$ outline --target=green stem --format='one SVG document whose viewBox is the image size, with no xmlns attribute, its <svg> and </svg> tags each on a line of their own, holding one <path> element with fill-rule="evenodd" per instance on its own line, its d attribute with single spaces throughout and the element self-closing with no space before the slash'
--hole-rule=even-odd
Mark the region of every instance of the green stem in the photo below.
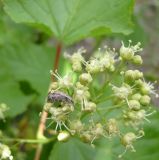
<svg viewBox="0 0 159 160">
<path fill-rule="evenodd" d="M 124 106 L 123 102 L 122 104 L 119 104 L 108 107 L 102 108 L 97 110 L 108 110 L 109 111 L 120 108 Z"/>
<path fill-rule="evenodd" d="M 105 97 L 102 99 L 96 100 L 95 103 L 98 104 L 99 104 L 108 100 L 110 100 L 115 96 L 112 95 L 110 96 Z"/>
<path fill-rule="evenodd" d="M 14 138 L 4 138 L 0 140 L 0 141 L 7 142 L 12 142 L 27 143 L 36 143 L 43 144 L 51 142 L 55 140 L 55 137 L 49 139 L 45 138 L 47 139 L 28 139 Z"/>
</svg>

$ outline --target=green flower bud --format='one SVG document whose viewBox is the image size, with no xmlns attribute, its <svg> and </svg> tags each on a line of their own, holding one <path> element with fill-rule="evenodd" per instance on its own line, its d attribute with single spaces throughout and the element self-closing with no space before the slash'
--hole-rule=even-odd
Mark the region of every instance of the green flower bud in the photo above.
<svg viewBox="0 0 159 160">
<path fill-rule="evenodd" d="M 73 71 L 77 72 L 81 72 L 82 70 L 82 63 L 85 62 L 84 57 L 83 58 L 82 53 L 85 53 L 87 51 L 83 48 L 81 48 L 76 51 L 78 52 L 76 52 L 72 55 L 70 55 L 66 53 L 64 53 L 64 56 L 69 59 L 72 65 L 72 67 Z"/>
<path fill-rule="evenodd" d="M 92 141 L 93 137 L 90 133 L 86 132 L 85 131 L 82 135 L 81 133 L 81 138 L 84 142 L 88 143 Z"/>
<path fill-rule="evenodd" d="M 120 87 L 113 86 L 112 89 L 113 90 L 116 97 L 120 99 L 124 99 L 128 97 L 132 92 L 132 90 L 130 86 L 126 84 L 124 84 Z"/>
<path fill-rule="evenodd" d="M 69 132 L 65 131 L 61 131 L 58 135 L 57 137 L 58 141 L 62 142 L 60 141 L 64 142 L 67 141 L 70 137 L 70 136 Z"/>
<path fill-rule="evenodd" d="M 129 70 L 125 72 L 125 76 L 126 80 L 130 80 L 133 81 L 139 79 L 143 77 L 143 73 L 137 70 Z"/>
<path fill-rule="evenodd" d="M 69 88 L 73 86 L 72 75 L 71 77 L 70 73 L 67 74 L 62 78 L 58 73 L 56 69 L 55 73 L 52 71 L 50 71 L 51 75 L 52 75 L 57 78 L 59 86 L 59 88 Z"/>
<path fill-rule="evenodd" d="M 97 136 L 103 135 L 104 130 L 102 124 L 98 123 L 97 123 L 93 131 L 93 133 L 96 137 Z"/>
<path fill-rule="evenodd" d="M 82 70 L 82 65 L 79 61 L 77 62 L 75 64 L 75 61 L 72 65 L 72 67 L 73 71 L 77 72 L 81 72 Z"/>
<path fill-rule="evenodd" d="M 122 46 L 120 49 L 120 57 L 124 60 L 131 60 L 133 58 L 134 54 L 134 53 L 131 48 L 128 48 L 123 45 Z"/>
<path fill-rule="evenodd" d="M 99 60 L 95 59 L 93 59 L 89 61 L 86 65 L 86 71 L 92 74 L 95 74 L 100 72 L 101 70 L 101 66 L 99 62 Z"/>
<path fill-rule="evenodd" d="M 141 43 L 139 41 L 136 45 L 132 46 L 130 45 L 131 43 L 130 39 L 129 42 L 129 46 L 127 47 L 125 47 L 123 42 L 122 41 L 122 45 L 120 49 L 120 57 L 124 60 L 132 60 L 134 58 L 134 54 L 137 52 L 142 50 L 140 47 Z"/>
<path fill-rule="evenodd" d="M 134 80 L 135 78 L 134 71 L 133 70 L 129 70 L 125 72 L 125 79 L 128 80 Z"/>
<path fill-rule="evenodd" d="M 136 140 L 137 136 L 132 132 L 128 132 L 130 133 L 127 133 L 123 136 L 121 140 L 123 145 L 127 147 L 128 146 L 132 145 L 132 143 Z"/>
<path fill-rule="evenodd" d="M 154 89 L 155 88 L 147 83 L 143 82 L 141 88 L 140 87 L 141 93 L 147 95 L 145 94 L 150 94 L 152 92 L 150 91 Z"/>
<path fill-rule="evenodd" d="M 85 102 L 85 107 L 84 105 L 83 111 L 88 112 L 92 112 L 96 111 L 96 104 L 92 102 Z"/>
<path fill-rule="evenodd" d="M 81 132 L 79 131 L 83 130 L 84 126 L 80 120 L 75 120 L 70 122 L 70 126 L 71 130 L 73 130 L 77 132 Z"/>
<path fill-rule="evenodd" d="M 109 118 L 107 125 L 107 129 L 108 133 L 110 136 L 118 133 L 119 131 L 117 124 L 117 123 L 116 119 L 112 119 L 114 118 L 110 119 Z"/>
<path fill-rule="evenodd" d="M 138 121 L 139 119 L 139 121 L 144 119 L 146 116 L 146 111 L 142 109 L 143 110 L 140 110 L 136 112 L 136 117 Z"/>
<path fill-rule="evenodd" d="M 143 61 L 140 55 L 135 55 L 132 60 L 134 64 L 140 65 L 144 62 Z"/>
<path fill-rule="evenodd" d="M 140 79 L 136 80 L 135 81 L 135 85 L 138 85 L 136 86 L 141 87 L 143 83 L 144 82 Z"/>
<path fill-rule="evenodd" d="M 143 77 L 143 73 L 138 70 L 135 70 L 134 73 L 135 79 L 139 79 Z"/>
<path fill-rule="evenodd" d="M 125 113 L 124 118 L 134 121 L 136 120 L 136 112 L 132 111 L 128 111 L 130 112 Z"/>
<path fill-rule="evenodd" d="M 90 74 L 88 73 L 84 73 L 80 75 L 79 79 L 81 84 L 86 85 L 91 82 L 92 82 L 93 79 L 92 78 Z"/>
<path fill-rule="evenodd" d="M 139 110 L 140 108 L 140 103 L 136 100 L 129 100 L 129 104 L 128 102 L 130 109 L 135 110 Z"/>
<path fill-rule="evenodd" d="M 140 98 L 140 103 L 143 105 L 149 105 L 151 100 L 151 98 L 147 95 L 145 95 Z"/>
<path fill-rule="evenodd" d="M 107 69 L 111 72 L 114 72 L 115 70 L 115 66 L 113 65 L 109 65 L 111 66 Z"/>
<path fill-rule="evenodd" d="M 135 100 L 139 101 L 141 97 L 141 94 L 137 93 L 133 95 L 132 95 L 131 99 L 134 100 Z"/>
</svg>

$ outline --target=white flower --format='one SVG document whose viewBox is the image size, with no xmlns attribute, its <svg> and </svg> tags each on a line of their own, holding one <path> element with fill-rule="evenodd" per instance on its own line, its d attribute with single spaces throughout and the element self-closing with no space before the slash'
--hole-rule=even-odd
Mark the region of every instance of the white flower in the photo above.
<svg viewBox="0 0 159 160">
<path fill-rule="evenodd" d="M 130 86 L 126 84 L 124 84 L 120 87 L 118 87 L 111 85 L 113 86 L 112 89 L 114 92 L 115 96 L 121 99 L 127 99 L 128 97 L 132 92 L 132 90 Z"/>
<path fill-rule="evenodd" d="M 12 157 L 11 152 L 8 146 L 0 143 L 0 155 L 1 153 L 0 157 L 1 155 L 0 159 L 3 159 L 1 160 L 6 159 L 13 160 L 13 155 Z"/>
</svg>

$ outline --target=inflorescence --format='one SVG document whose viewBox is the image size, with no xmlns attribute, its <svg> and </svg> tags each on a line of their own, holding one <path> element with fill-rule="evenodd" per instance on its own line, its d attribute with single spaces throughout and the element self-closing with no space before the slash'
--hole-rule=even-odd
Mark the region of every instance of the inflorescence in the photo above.
<svg viewBox="0 0 159 160">
<path fill-rule="evenodd" d="M 151 100 L 151 96 L 154 95 L 158 98 L 158 94 L 156 93 L 154 84 L 145 81 L 143 72 L 136 69 L 129 69 L 131 64 L 142 65 L 143 61 L 140 55 L 136 54 L 140 51 L 142 51 L 141 44 L 132 45 L 130 40 L 128 48 L 123 43 L 118 53 L 115 49 L 111 49 L 106 46 L 102 49 L 99 49 L 87 62 L 83 55 L 87 51 L 82 48 L 72 55 L 64 54 L 71 64 L 72 67 L 69 73 L 62 77 L 56 72 L 51 71 L 51 75 L 55 77 L 57 81 L 51 84 L 45 109 L 49 114 L 49 118 L 51 122 L 49 126 L 53 125 L 58 136 L 57 137 L 59 141 L 65 141 L 71 136 L 75 136 L 80 137 L 82 141 L 94 145 L 95 141 L 101 137 L 105 137 L 110 139 L 116 136 L 121 140 L 121 144 L 126 147 L 124 153 L 129 149 L 134 152 L 133 142 L 144 136 L 143 125 L 146 122 L 150 122 L 148 116 L 152 114 L 152 109 L 150 106 Z M 119 157 L 122 157 L 122 153 Z M 115 113 L 117 114 L 110 114 Z"/>
</svg>

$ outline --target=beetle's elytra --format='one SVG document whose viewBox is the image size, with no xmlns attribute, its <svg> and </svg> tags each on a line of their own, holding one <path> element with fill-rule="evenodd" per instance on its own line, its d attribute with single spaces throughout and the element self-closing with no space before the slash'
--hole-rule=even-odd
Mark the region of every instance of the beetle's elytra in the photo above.
<svg viewBox="0 0 159 160">
<path fill-rule="evenodd" d="M 56 102 L 60 102 L 69 103 L 73 104 L 73 101 L 71 97 L 66 94 L 62 92 L 52 92 L 54 93 L 50 92 L 48 94 L 47 102 L 53 103 Z"/>
</svg>

